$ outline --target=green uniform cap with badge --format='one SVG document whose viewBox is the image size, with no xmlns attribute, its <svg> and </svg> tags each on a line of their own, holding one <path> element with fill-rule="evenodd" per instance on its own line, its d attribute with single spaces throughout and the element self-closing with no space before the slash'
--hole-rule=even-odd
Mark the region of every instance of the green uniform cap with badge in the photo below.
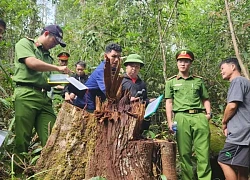
<svg viewBox="0 0 250 180">
<path fill-rule="evenodd" d="M 126 59 L 124 63 L 124 66 L 127 66 L 129 62 L 130 63 L 140 63 L 140 67 L 143 67 L 144 65 L 143 59 L 140 55 L 136 54 L 130 54 Z"/>
<path fill-rule="evenodd" d="M 69 53 L 65 52 L 62 52 L 58 54 L 57 57 L 61 60 L 65 60 L 65 61 L 69 59 L 70 56 Z"/>
<path fill-rule="evenodd" d="M 192 61 L 194 60 L 194 55 L 192 51 L 185 49 L 181 49 L 183 50 L 179 50 L 176 54 L 176 60 L 183 59 L 188 59 Z"/>
</svg>

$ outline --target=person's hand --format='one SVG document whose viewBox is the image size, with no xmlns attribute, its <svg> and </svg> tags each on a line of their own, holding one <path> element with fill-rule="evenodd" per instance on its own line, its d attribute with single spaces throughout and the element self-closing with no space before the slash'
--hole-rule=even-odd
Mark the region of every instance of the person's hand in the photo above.
<svg viewBox="0 0 250 180">
<path fill-rule="evenodd" d="M 75 99 L 76 95 L 74 93 L 70 93 L 70 98 L 71 100 Z"/>
<path fill-rule="evenodd" d="M 64 86 L 60 85 L 58 85 L 53 88 L 57 89 L 62 90 L 64 89 Z"/>
<path fill-rule="evenodd" d="M 226 137 L 228 133 L 227 134 L 227 129 L 226 127 L 223 131 L 223 133 Z"/>
<path fill-rule="evenodd" d="M 70 101 L 72 104 L 72 101 L 70 97 L 70 94 L 69 93 L 65 93 L 65 99 L 64 97 L 65 101 Z"/>
<path fill-rule="evenodd" d="M 207 114 L 204 116 L 208 119 L 206 120 L 210 120 L 211 119 L 211 115 Z"/>
<path fill-rule="evenodd" d="M 58 66 L 58 71 L 62 73 L 68 74 L 72 71 L 66 66 Z"/>
<path fill-rule="evenodd" d="M 170 123 L 168 123 L 169 132 L 173 134 L 174 132 L 172 128 L 173 124 L 172 120 Z"/>
<path fill-rule="evenodd" d="M 73 99 L 75 98 L 75 94 L 74 93 L 70 93 L 69 95 L 69 93 L 65 93 L 65 101 L 69 101 L 69 102 L 73 103 Z"/>
<path fill-rule="evenodd" d="M 131 103 L 132 101 L 136 101 L 140 99 L 140 97 L 131 97 L 130 99 Z"/>
<path fill-rule="evenodd" d="M 222 127 L 223 133 L 226 137 L 227 135 L 227 124 L 226 123 L 222 123 Z"/>
</svg>

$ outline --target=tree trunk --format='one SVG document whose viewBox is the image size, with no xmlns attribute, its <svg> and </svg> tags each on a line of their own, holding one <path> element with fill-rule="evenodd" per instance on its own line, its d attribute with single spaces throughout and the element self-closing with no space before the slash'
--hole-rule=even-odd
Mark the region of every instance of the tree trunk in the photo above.
<svg viewBox="0 0 250 180">
<path fill-rule="evenodd" d="M 36 165 L 36 169 L 40 172 L 45 172 L 41 176 L 43 180 L 62 179 L 72 179 L 70 180 L 79 179 L 84 179 L 84 174 L 86 165 L 88 162 L 88 158 L 92 153 L 95 147 L 95 143 L 97 122 L 94 115 L 75 107 L 68 103 L 64 102 L 58 115 L 57 119 L 47 143 L 43 149 L 40 157 Z"/>
<path fill-rule="evenodd" d="M 111 113 L 115 119 L 108 119 L 108 112 L 106 108 L 106 119 L 99 123 L 97 116 L 103 117 L 97 111 L 95 115 L 64 102 L 60 111 L 55 125 L 46 145 L 43 149 L 41 156 L 37 163 L 36 168 L 38 172 L 44 172 L 41 176 L 44 180 L 49 179 L 89 179 L 92 177 L 101 176 L 107 179 L 125 179 L 129 180 L 136 179 L 158 179 L 160 175 L 164 175 L 171 180 L 176 180 L 175 159 L 176 148 L 175 144 L 167 141 L 159 140 L 155 141 L 138 139 L 138 135 L 139 129 L 134 130 L 139 127 L 140 122 L 133 114 L 121 113 Z M 134 103 L 132 109 L 137 110 L 145 106 L 140 103 Z M 157 171 L 156 173 L 153 167 L 156 167 Z M 102 107 L 107 107 L 105 103 Z"/>
<path fill-rule="evenodd" d="M 155 149 L 154 156 L 156 157 L 155 162 L 156 166 L 158 167 L 157 170 L 159 170 L 157 174 L 160 175 L 162 174 L 166 176 L 167 178 L 167 180 L 177 180 L 176 167 L 176 145 L 174 142 L 170 142 L 163 140 L 155 140 L 155 144 L 156 148 Z"/>
<path fill-rule="evenodd" d="M 110 70 L 110 66 L 106 66 L 106 70 L 105 82 L 108 100 L 103 103 L 97 98 L 96 101 L 96 109 L 93 113 L 89 113 L 68 103 L 64 102 L 61 108 L 57 119 L 47 143 L 43 149 L 36 166 L 37 171 L 42 172 L 40 177 L 45 180 L 49 179 L 53 180 L 60 179 L 80 180 L 100 176 L 110 180 L 143 180 L 160 179 L 160 175 L 165 175 L 168 180 L 176 180 L 175 161 L 176 148 L 175 144 L 164 141 L 157 141 L 141 139 L 140 130 L 141 132 L 141 125 L 145 112 L 145 102 L 130 102 L 130 94 L 125 92 L 122 97 L 120 85 L 121 79 L 116 72 L 114 77 L 110 72 L 106 72 Z"/>
</svg>

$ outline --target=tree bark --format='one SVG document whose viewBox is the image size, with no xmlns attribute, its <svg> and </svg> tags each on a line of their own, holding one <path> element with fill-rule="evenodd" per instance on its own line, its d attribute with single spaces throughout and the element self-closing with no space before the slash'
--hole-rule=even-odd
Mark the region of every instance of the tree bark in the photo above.
<svg viewBox="0 0 250 180">
<path fill-rule="evenodd" d="M 156 157 L 155 162 L 155 164 L 157 168 L 157 172 L 158 176 L 163 175 L 167 176 L 167 180 L 177 180 L 176 167 L 176 145 L 174 142 L 170 142 L 163 140 L 155 140 L 155 149 L 154 156 Z"/>
<path fill-rule="evenodd" d="M 97 122 L 94 115 L 75 107 L 68 103 L 64 102 L 58 115 L 57 119 L 47 143 L 43 149 L 40 157 L 36 165 L 37 172 L 45 172 L 41 176 L 43 180 L 62 179 L 84 179 L 84 174 L 86 165 L 88 162 L 88 157 L 91 156 L 93 150 L 95 145 L 96 131 Z"/>
<path fill-rule="evenodd" d="M 93 177 L 100 176 L 110 180 L 144 180 L 159 179 L 164 173 L 166 177 L 171 180 L 176 180 L 175 165 L 175 144 L 164 141 L 157 141 L 141 139 L 141 125 L 145 112 L 145 103 L 139 101 L 131 102 L 129 92 L 121 93 L 121 78 L 117 72 L 112 75 L 109 63 L 105 67 L 104 71 L 105 75 L 104 79 L 107 91 L 106 95 L 108 99 L 105 102 L 101 103 L 99 98 L 96 99 L 96 109 L 93 113 L 89 113 L 68 103 L 64 102 L 60 110 L 56 123 L 36 165 L 37 171 L 43 172 L 40 177 L 45 180 L 67 179 L 76 180 L 89 179 Z"/>
<path fill-rule="evenodd" d="M 37 163 L 36 168 L 38 172 L 44 172 L 41 177 L 46 180 L 59 179 L 89 179 L 92 177 L 101 176 L 107 179 L 127 180 L 136 179 L 156 179 L 163 174 L 169 179 L 176 180 L 175 161 L 176 145 L 166 141 L 141 140 L 139 134 L 140 124 L 141 120 L 138 120 L 138 114 L 134 113 L 145 106 L 139 102 L 132 105 L 129 113 L 119 112 L 112 113 L 108 111 L 106 102 L 102 105 L 101 111 L 94 114 L 89 113 L 70 104 L 64 102 L 60 111 L 55 125 L 45 147 L 43 148 L 41 156 Z M 125 103 L 123 108 L 128 108 Z M 105 112 L 104 114 L 100 115 L 100 112 Z M 100 119 L 105 116 L 107 119 Z M 154 166 L 158 171 L 154 171 Z"/>
</svg>

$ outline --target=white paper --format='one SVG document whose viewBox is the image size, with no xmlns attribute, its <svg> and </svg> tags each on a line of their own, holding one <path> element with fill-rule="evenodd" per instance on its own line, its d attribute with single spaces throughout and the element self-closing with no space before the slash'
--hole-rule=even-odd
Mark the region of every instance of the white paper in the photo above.
<svg viewBox="0 0 250 180">
<path fill-rule="evenodd" d="M 84 84 L 77 80 L 73 77 L 69 77 L 67 78 L 66 78 L 69 82 L 79 90 L 83 90 L 88 89 L 88 87 L 84 85 Z"/>
</svg>

